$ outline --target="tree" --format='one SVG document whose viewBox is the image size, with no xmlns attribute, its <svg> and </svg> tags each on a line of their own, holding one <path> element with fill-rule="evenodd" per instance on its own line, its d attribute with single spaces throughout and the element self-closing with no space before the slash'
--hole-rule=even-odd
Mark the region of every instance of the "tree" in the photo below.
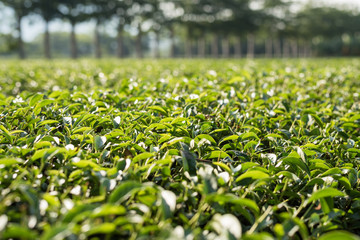
<svg viewBox="0 0 360 240">
<path fill-rule="evenodd" d="M 42 17 L 45 22 L 44 41 L 43 40 L 44 47 L 44 51 L 45 57 L 49 59 L 51 58 L 50 41 L 49 25 L 50 21 L 54 19 L 55 18 L 60 16 L 60 14 L 58 10 L 58 1 L 40 0 L 34 0 L 33 3 L 35 11 L 36 12 Z"/>
<path fill-rule="evenodd" d="M 235 56 L 241 56 L 241 40 L 242 36 L 247 35 L 247 56 L 250 58 L 254 57 L 255 49 L 255 38 L 254 34 L 258 30 L 261 23 L 261 19 L 263 16 L 261 11 L 257 9 L 252 9 L 250 6 L 250 0 L 225 0 L 221 2 L 222 6 L 220 8 L 217 27 L 222 35 L 223 35 L 223 39 L 227 39 L 231 35 L 235 36 L 236 40 L 235 45 Z M 226 47 L 228 45 L 227 43 L 223 45 Z"/>
<path fill-rule="evenodd" d="M 258 0 L 261 7 L 262 16 L 259 31 L 263 36 L 265 40 L 265 57 L 272 57 L 274 52 L 277 57 L 281 57 L 281 44 L 280 35 L 281 29 L 285 26 L 289 24 L 289 20 L 293 19 L 288 17 L 292 15 L 290 15 L 290 8 L 291 1 L 279 0 Z"/>
<path fill-rule="evenodd" d="M 207 33 L 212 33 L 213 38 L 211 48 L 211 50 L 213 57 L 218 57 L 218 22 L 219 12 L 221 12 L 221 4 L 219 1 L 211 0 L 203 0 L 193 1 L 187 0 L 189 1 L 184 1 L 178 4 L 184 11 L 184 13 L 181 17 L 181 24 L 185 27 L 186 31 L 185 48 L 185 56 L 190 57 L 192 54 L 192 43 L 197 39 L 198 52 L 199 57 L 204 57 L 206 54 L 206 37 Z"/>
<path fill-rule="evenodd" d="M 170 58 L 174 58 L 176 54 L 176 48 L 175 44 L 176 34 L 175 29 L 177 29 L 181 24 L 181 17 L 182 17 L 184 13 L 183 8 L 178 4 L 182 2 L 178 2 L 163 0 L 159 0 L 159 6 L 161 13 L 158 14 L 160 15 L 157 20 L 156 18 L 155 20 L 157 25 L 161 26 L 162 30 L 164 30 L 164 29 L 168 31 L 171 44 L 170 45 Z"/>
<path fill-rule="evenodd" d="M 118 58 L 123 58 L 125 53 L 124 46 L 124 29 L 126 24 L 130 24 L 132 19 L 132 17 L 128 12 L 132 4 L 132 0 L 126 1 L 112 0 L 108 0 L 107 7 L 108 16 L 117 22 L 117 49 L 116 54 Z"/>
<path fill-rule="evenodd" d="M 26 57 L 24 47 L 24 43 L 22 37 L 22 28 L 21 24 L 24 17 L 30 14 L 33 10 L 33 5 L 31 0 L 0 0 L 2 3 L 11 8 L 14 12 L 16 20 L 17 28 L 16 26 L 18 37 L 18 41 L 17 45 L 19 57 L 20 59 L 24 59 Z"/>
<path fill-rule="evenodd" d="M 0 53 L 6 53 L 14 51 L 17 49 L 17 43 L 15 38 L 10 34 L 1 34 L 0 32 Z"/>
<path fill-rule="evenodd" d="M 90 4 L 92 11 L 88 14 L 92 17 L 91 18 L 95 20 L 96 24 L 95 25 L 94 38 L 95 56 L 96 58 L 100 58 L 102 57 L 101 44 L 100 45 L 101 39 L 99 29 L 100 26 L 111 19 L 113 14 L 113 9 L 116 4 L 114 6 L 114 2 L 105 0 L 91 0 L 93 1 L 89 1 L 89 6 Z"/>
<path fill-rule="evenodd" d="M 154 56 L 156 58 L 160 58 L 160 37 L 161 31 L 166 24 L 167 19 L 162 8 L 161 3 L 163 1 L 158 0 L 156 1 L 152 1 L 151 3 L 153 7 L 153 9 L 151 21 L 151 26 L 152 24 L 151 30 L 154 32 L 155 36 Z"/>
<path fill-rule="evenodd" d="M 143 34 L 151 29 L 152 18 L 156 8 L 156 1 L 158 0 L 136 0 L 138 1 L 134 2 L 128 12 L 130 17 L 131 17 L 132 21 L 131 23 L 133 27 L 137 29 L 137 34 L 135 42 L 135 47 L 136 55 L 139 59 L 144 57 L 142 42 Z"/>
<path fill-rule="evenodd" d="M 78 57 L 78 53 L 76 36 L 75 29 L 77 24 L 83 21 L 87 20 L 92 16 L 89 14 L 92 10 L 90 6 L 86 5 L 88 4 L 90 0 L 79 0 L 75 1 L 71 0 L 58 0 L 59 2 L 59 7 L 58 7 L 61 17 L 68 20 L 70 22 L 71 26 L 70 44 L 71 48 L 71 56 L 74 60 Z"/>
<path fill-rule="evenodd" d="M 323 42 L 329 43 L 334 40 L 342 45 L 350 43 L 344 43 L 342 36 L 346 35 L 350 35 L 358 30 L 353 28 L 353 24 L 354 16 L 351 12 L 344 10 L 331 7 L 314 7 L 310 5 L 306 5 L 301 11 L 299 11 L 289 25 L 286 28 L 288 35 L 292 35 L 293 41 L 301 41 L 308 45 L 315 40 L 320 44 Z M 329 55 L 339 51 L 335 50 L 336 46 L 332 46 L 326 50 Z"/>
</svg>

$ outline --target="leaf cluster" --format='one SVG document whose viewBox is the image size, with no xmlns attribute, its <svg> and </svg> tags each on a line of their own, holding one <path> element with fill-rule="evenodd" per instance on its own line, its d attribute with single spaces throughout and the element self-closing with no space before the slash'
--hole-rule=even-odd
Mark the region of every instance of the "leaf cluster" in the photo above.
<svg viewBox="0 0 360 240">
<path fill-rule="evenodd" d="M 137 239 L 148 238 L 245 239 L 264 238 L 275 239 L 342 238 L 359 239 L 353 234 L 359 234 L 359 176 L 360 144 L 359 85 L 359 60 L 289 61 L 189 61 L 97 62 L 86 60 L 78 62 L 3 62 L 0 69 L 2 94 L 0 94 L 0 237 L 28 239 L 125 238 Z"/>
</svg>

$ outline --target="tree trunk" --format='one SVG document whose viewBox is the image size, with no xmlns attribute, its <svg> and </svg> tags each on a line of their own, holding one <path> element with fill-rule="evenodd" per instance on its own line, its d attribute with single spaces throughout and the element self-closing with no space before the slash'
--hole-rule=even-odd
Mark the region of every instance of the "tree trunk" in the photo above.
<svg viewBox="0 0 360 240">
<path fill-rule="evenodd" d="M 268 58 L 272 58 L 273 56 L 273 42 L 272 38 L 267 38 L 265 41 L 265 57 Z"/>
<path fill-rule="evenodd" d="M 235 57 L 237 58 L 241 58 L 242 56 L 242 49 L 241 42 L 241 38 L 239 35 L 237 38 L 236 36 L 234 48 L 235 53 Z"/>
<path fill-rule="evenodd" d="M 230 54 L 230 47 L 229 38 L 227 36 L 223 36 L 225 37 L 222 40 L 222 54 L 223 58 L 229 58 Z"/>
<path fill-rule="evenodd" d="M 154 53 L 154 57 L 158 59 L 160 58 L 160 31 L 156 31 L 155 34 L 155 44 Z"/>
<path fill-rule="evenodd" d="M 214 33 L 213 40 L 211 45 L 211 49 L 212 57 L 214 58 L 218 58 L 219 54 L 218 43 L 218 36 L 215 34 Z"/>
<path fill-rule="evenodd" d="M 139 24 L 138 29 L 138 34 L 136 38 L 136 54 L 137 58 L 143 58 L 142 41 L 142 35 L 141 24 Z"/>
<path fill-rule="evenodd" d="M 170 51 L 170 56 L 171 58 L 175 58 L 175 34 L 173 26 L 171 26 L 170 29 L 170 38 L 171 42 Z"/>
<path fill-rule="evenodd" d="M 289 41 L 286 39 L 284 39 L 283 50 L 283 57 L 285 58 L 289 58 L 290 56 L 290 51 L 289 47 L 290 49 Z"/>
<path fill-rule="evenodd" d="M 78 56 L 77 47 L 77 43 L 75 29 L 76 24 L 74 23 L 72 23 L 71 26 L 71 55 L 72 59 L 76 59 Z"/>
<path fill-rule="evenodd" d="M 99 59 L 102 57 L 101 45 L 101 41 L 100 37 L 99 28 L 100 23 L 98 22 L 97 21 L 95 28 L 94 45 L 95 43 L 95 56 L 98 60 Z"/>
<path fill-rule="evenodd" d="M 298 54 L 300 58 L 305 58 L 306 53 L 305 52 L 305 46 L 303 42 L 301 42 L 298 47 Z"/>
<path fill-rule="evenodd" d="M 254 58 L 255 54 L 255 37 L 253 33 L 249 33 L 247 36 L 247 58 Z"/>
<path fill-rule="evenodd" d="M 18 50 L 19 58 L 21 59 L 25 59 L 26 57 L 24 47 L 24 43 L 22 37 L 22 29 L 21 24 L 22 20 L 22 16 L 18 16 L 17 18 L 17 22 L 18 26 L 17 27 L 19 36 L 18 37 Z"/>
<path fill-rule="evenodd" d="M 123 46 L 123 25 L 121 24 L 120 23 L 118 27 L 117 40 L 117 56 L 118 58 L 122 58 L 124 57 Z"/>
<path fill-rule="evenodd" d="M 205 37 L 204 35 L 200 37 L 198 41 L 198 56 L 201 58 L 205 58 L 206 54 L 206 42 Z"/>
<path fill-rule="evenodd" d="M 274 43 L 274 48 L 275 56 L 278 58 L 282 57 L 281 56 L 281 42 L 279 38 L 277 38 Z"/>
<path fill-rule="evenodd" d="M 312 43 L 306 42 L 305 47 L 305 51 L 306 57 L 312 57 L 312 53 L 311 44 Z"/>
<path fill-rule="evenodd" d="M 292 57 L 297 58 L 298 56 L 298 44 L 297 40 L 293 40 L 291 43 L 291 49 Z"/>
<path fill-rule="evenodd" d="M 187 58 L 191 58 L 192 56 L 192 42 L 190 38 L 188 36 L 185 41 L 185 57 Z"/>
<path fill-rule="evenodd" d="M 51 59 L 51 55 L 50 40 L 49 25 L 49 21 L 47 20 L 45 21 L 45 25 L 44 42 L 44 50 L 45 58 L 50 59 Z"/>
</svg>

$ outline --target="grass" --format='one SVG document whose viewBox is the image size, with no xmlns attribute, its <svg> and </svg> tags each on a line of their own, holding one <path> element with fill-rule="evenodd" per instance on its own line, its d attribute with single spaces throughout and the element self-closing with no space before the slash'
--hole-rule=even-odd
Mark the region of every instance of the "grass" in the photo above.
<svg viewBox="0 0 360 240">
<path fill-rule="evenodd" d="M 358 239 L 360 214 L 359 170 L 360 154 L 360 59 L 272 60 L 184 60 L 143 61 L 128 60 L 118 61 L 39 61 L 31 62 L 0 61 L 0 238 L 31 239 L 113 239 L 117 238 L 136 239 L 239 239 Z"/>
</svg>

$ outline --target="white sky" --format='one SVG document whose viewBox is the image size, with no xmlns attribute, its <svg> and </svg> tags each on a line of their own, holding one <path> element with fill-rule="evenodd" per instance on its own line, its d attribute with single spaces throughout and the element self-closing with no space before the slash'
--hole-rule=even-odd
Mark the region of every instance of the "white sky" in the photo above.
<svg viewBox="0 0 360 240">
<path fill-rule="evenodd" d="M 44 29 L 44 25 L 40 18 L 35 16 L 24 19 L 23 24 L 23 37 L 25 41 L 31 41 L 37 36 L 42 33 Z M 360 0 L 294 0 L 294 2 L 305 3 L 311 1 L 314 3 L 318 3 L 327 6 L 337 6 L 350 9 L 360 9 Z M 50 23 L 50 31 L 70 31 L 70 26 L 68 23 L 58 20 Z M 7 20 L 3 20 L 11 18 L 11 12 L 7 11 L 2 17 L 0 15 L 0 31 L 7 32 L 11 29 Z M 76 29 L 77 33 L 89 33 L 89 31 L 93 31 L 94 23 L 89 22 L 87 23 L 83 23 L 78 25 Z"/>
</svg>

